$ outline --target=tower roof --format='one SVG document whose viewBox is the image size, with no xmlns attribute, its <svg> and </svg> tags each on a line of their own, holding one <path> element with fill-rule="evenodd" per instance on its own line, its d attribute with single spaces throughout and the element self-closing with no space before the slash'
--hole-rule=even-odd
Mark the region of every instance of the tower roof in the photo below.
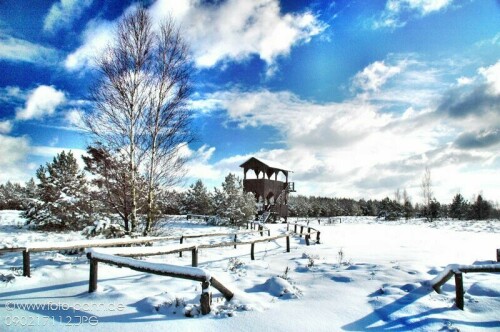
<svg viewBox="0 0 500 332">
<path fill-rule="evenodd" d="M 239 166 L 245 169 L 245 170 L 249 169 L 253 170 L 257 172 L 263 172 L 267 174 L 277 173 L 281 171 L 285 174 L 287 174 L 292 171 L 287 169 L 279 163 L 272 161 L 268 161 L 261 158 L 252 157 L 246 161 Z"/>
</svg>

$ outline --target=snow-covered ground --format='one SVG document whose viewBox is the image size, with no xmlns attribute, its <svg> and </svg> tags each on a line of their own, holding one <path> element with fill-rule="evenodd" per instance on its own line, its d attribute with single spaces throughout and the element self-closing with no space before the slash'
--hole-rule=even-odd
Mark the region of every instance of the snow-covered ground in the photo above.
<svg viewBox="0 0 500 332">
<path fill-rule="evenodd" d="M 158 276 L 103 264 L 99 265 L 98 292 L 88 294 L 89 263 L 84 255 L 65 255 L 55 252 L 33 253 L 31 258 L 32 278 L 21 277 L 22 258 L 20 253 L 4 253 L 0 258 L 0 331 L 86 331 L 92 329 L 96 331 L 315 331 L 419 330 L 424 331 L 500 331 L 500 278 L 499 274 L 473 273 L 464 275 L 465 311 L 455 308 L 453 279 L 443 286 L 443 294 L 436 294 L 429 285 L 430 281 L 449 264 L 487 264 L 496 261 L 496 249 L 500 247 L 500 221 L 440 221 L 430 224 L 420 220 L 387 222 L 365 217 L 343 217 L 341 223 L 317 226 L 317 220 L 312 219 L 310 225 L 321 230 L 321 244 L 305 245 L 304 239 L 292 238 L 290 253 L 286 253 L 285 239 L 256 244 L 256 260 L 250 261 L 250 245 L 200 250 L 199 265 L 236 294 L 229 303 L 215 290 L 211 314 L 186 318 L 185 311 L 195 313 L 201 292 L 200 282 Z M 21 226 L 23 222 L 16 211 L 0 211 L 0 246 L 22 246 L 26 243 L 39 241 L 56 242 L 84 239 L 79 233 L 57 234 L 40 233 Z M 208 226 L 201 222 L 176 218 L 165 223 L 165 234 L 200 233 L 229 231 L 225 228 Z M 178 254 L 148 257 L 147 261 L 190 266 L 191 256 L 188 251 L 181 259 Z M 231 237 L 188 239 L 188 243 L 215 243 Z M 272 236 L 286 230 L 286 225 L 270 225 Z M 242 240 L 258 236 L 250 234 L 237 237 Z M 168 245 L 174 242 L 161 242 L 154 245 Z"/>
</svg>

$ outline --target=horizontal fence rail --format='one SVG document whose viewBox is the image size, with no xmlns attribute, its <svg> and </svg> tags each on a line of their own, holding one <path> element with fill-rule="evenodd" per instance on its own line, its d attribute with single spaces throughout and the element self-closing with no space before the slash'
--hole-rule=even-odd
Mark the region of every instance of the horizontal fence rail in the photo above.
<svg viewBox="0 0 500 332">
<path fill-rule="evenodd" d="M 439 274 L 432 280 L 431 279 L 430 284 L 437 293 L 441 293 L 441 287 L 449 280 L 454 277 L 455 281 L 455 285 L 456 297 L 455 301 L 456 305 L 459 309 L 463 310 L 464 306 L 464 298 L 463 277 L 463 273 L 477 273 L 481 272 L 492 273 L 500 273 L 500 264 L 499 263 L 495 264 L 471 265 L 459 265 L 453 264 L 449 265 Z"/>
<path fill-rule="evenodd" d="M 316 243 L 320 245 L 320 231 L 310 226 L 296 223 L 287 223 L 287 231 L 289 231 L 290 227 L 290 226 L 294 226 L 294 230 L 292 231 L 296 234 L 299 234 L 299 237 L 302 237 L 304 234 L 306 245 L 308 245 L 309 247 L 312 235 L 316 234 Z M 308 232 L 304 233 L 304 229 L 308 230 L 306 231 Z M 300 228 L 300 234 L 298 231 L 299 226 Z"/>
<path fill-rule="evenodd" d="M 201 313 L 204 315 L 210 313 L 210 306 L 212 301 L 212 297 L 209 289 L 210 285 L 217 289 L 229 302 L 235 294 L 224 286 L 207 271 L 196 267 L 189 267 L 167 264 L 146 262 L 126 257 L 110 255 L 92 249 L 87 252 L 87 256 L 90 261 L 89 284 L 89 293 L 97 291 L 98 269 L 98 263 L 101 262 L 122 267 L 126 267 L 136 271 L 171 277 L 197 281 L 201 282 L 202 286 L 202 292 L 200 300 Z"/>
<path fill-rule="evenodd" d="M 216 216 L 214 215 L 207 215 L 191 214 L 187 214 L 186 217 L 187 220 L 194 219 L 201 219 L 207 221 L 211 218 Z"/>
<path fill-rule="evenodd" d="M 267 242 L 283 238 L 286 238 L 286 252 L 290 252 L 290 233 L 287 232 L 279 235 L 264 237 L 260 237 L 255 239 L 244 241 L 240 241 L 236 242 L 232 241 L 222 242 L 210 244 L 184 244 L 164 246 L 142 247 L 125 247 L 107 248 L 99 249 L 99 252 L 102 253 L 126 257 L 142 257 L 160 255 L 176 253 L 188 251 L 192 251 L 192 267 L 198 267 L 198 255 L 199 249 L 206 249 L 242 245 L 251 245 L 251 253 L 250 251 L 251 260 L 255 260 L 255 243 Z M 86 251 L 87 253 L 95 252 L 95 249 L 91 248 Z"/>
<path fill-rule="evenodd" d="M 6 248 L 2 248 L 0 252 L 22 252 L 23 258 L 23 276 L 27 277 L 31 277 L 30 261 L 31 261 L 30 253 L 63 250 L 68 250 L 94 248 L 101 248 L 151 243 L 160 241 L 179 240 L 181 246 L 175 247 L 175 250 L 162 253 L 158 253 L 158 255 L 171 253 L 175 252 L 182 256 L 182 252 L 193 250 L 189 244 L 186 248 L 182 247 L 184 243 L 184 239 L 195 238 L 211 237 L 228 236 L 233 238 L 233 242 L 225 242 L 220 246 L 225 246 L 229 243 L 235 247 L 240 244 L 246 244 L 246 242 L 237 242 L 238 236 L 246 234 L 259 233 L 263 236 L 262 230 L 243 230 L 243 231 L 220 233 L 189 234 L 178 236 L 147 237 L 133 238 L 86 240 L 65 242 L 45 243 L 29 243 L 24 247 Z M 140 249 L 129 249 L 130 252 L 141 252 L 148 253 L 143 256 L 153 255 L 146 248 L 140 247 L 132 247 Z M 274 238 L 265 237 L 263 241 L 269 241 Z M 193 259 L 197 258 L 197 254 L 193 254 Z M 131 255 L 129 256 L 141 256 L 141 254 Z M 269 235 L 270 231 L 266 229 Z"/>
<path fill-rule="evenodd" d="M 107 239 L 89 240 L 85 240 L 65 242 L 39 243 L 28 243 L 25 247 L 3 248 L 0 249 L 0 253 L 5 252 L 22 252 L 23 258 L 23 276 L 27 277 L 31 277 L 30 258 L 30 253 L 31 253 L 61 250 L 68 250 L 94 248 L 101 247 L 101 248 L 151 243 L 160 241 L 179 240 L 182 245 L 185 238 L 191 238 L 213 237 L 222 236 L 232 236 L 236 242 L 238 235 L 262 232 L 258 230 L 242 230 L 244 231 L 220 233 L 186 234 L 188 235 L 174 236 L 146 237 L 132 238 Z M 180 255 L 182 256 L 182 252 L 188 250 L 179 250 Z M 236 248 L 237 243 L 233 244 Z"/>
<path fill-rule="evenodd" d="M 267 231 L 269 237 L 270 235 L 270 229 L 265 226 L 261 221 L 257 220 L 258 221 L 247 221 L 246 225 L 247 229 L 258 230 L 256 231 L 260 232 L 261 236 L 263 236 L 263 233 Z"/>
</svg>

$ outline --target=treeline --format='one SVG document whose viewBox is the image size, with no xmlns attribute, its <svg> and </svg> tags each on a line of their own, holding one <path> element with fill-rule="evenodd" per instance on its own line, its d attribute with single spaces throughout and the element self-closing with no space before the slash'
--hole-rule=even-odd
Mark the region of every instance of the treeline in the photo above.
<svg viewBox="0 0 500 332">
<path fill-rule="evenodd" d="M 63 152 L 55 157 L 52 162 L 40 167 L 36 173 L 36 180 L 31 179 L 23 185 L 9 182 L 0 185 L 0 209 L 23 210 L 29 224 L 40 227 L 62 229 L 80 229 L 91 227 L 90 233 L 110 227 L 114 228 L 117 236 L 130 232 L 130 218 L 132 208 L 127 167 L 126 161 L 102 148 L 88 148 L 88 155 L 83 158 L 85 165 L 84 170 L 79 169 L 77 161 L 71 152 Z M 412 204 L 405 190 L 401 196 L 397 190 L 394 199 L 387 197 L 381 200 L 356 200 L 348 198 L 335 198 L 295 195 L 291 195 L 289 199 L 290 217 L 375 216 L 389 220 L 403 218 L 424 217 L 431 221 L 437 218 L 448 218 L 481 220 L 500 217 L 500 209 L 480 194 L 467 202 L 460 193 L 454 196 L 451 204 L 442 204 L 432 197 L 427 204 Z M 139 189 L 147 186 L 138 186 L 139 190 L 136 203 L 139 226 L 145 225 L 145 220 L 152 217 L 156 221 L 165 215 L 193 214 L 215 216 L 211 222 L 223 225 L 238 225 L 255 217 L 256 206 L 253 194 L 243 192 L 241 179 L 230 173 L 225 179 L 220 188 L 214 188 L 211 192 L 200 179 L 183 192 L 155 188 L 153 205 L 149 204 L 146 191 Z M 138 183 L 145 183 L 147 179 L 136 173 Z M 137 229 L 147 234 L 144 226 Z"/>
<path fill-rule="evenodd" d="M 356 200 L 348 198 L 308 197 L 299 195 L 290 197 L 289 202 L 290 215 L 294 217 L 323 217 L 346 216 L 375 216 L 389 220 L 393 220 L 403 218 L 408 219 L 416 217 L 425 217 L 430 221 L 440 218 L 450 218 L 476 220 L 493 219 L 500 219 L 500 210 L 491 202 L 478 195 L 470 202 L 464 199 L 461 194 L 456 194 L 453 198 L 451 204 L 443 204 L 439 202 L 434 198 L 430 201 L 429 205 L 417 204 L 413 205 L 408 198 L 392 199 L 388 197 L 381 200 L 366 200 L 364 199 Z"/>
<path fill-rule="evenodd" d="M 460 193 L 455 196 L 451 204 L 440 204 L 435 198 L 431 199 L 428 206 L 421 204 L 412 204 L 407 194 L 402 194 L 393 199 L 387 197 L 381 200 L 356 200 L 348 198 L 336 198 L 296 195 L 290 195 L 289 200 L 289 211 L 291 217 L 324 217 L 347 216 L 375 216 L 389 220 L 393 219 L 423 217 L 432 220 L 439 218 L 449 218 L 479 220 L 494 218 L 500 219 L 500 210 L 491 202 L 486 200 L 480 195 L 474 198 L 472 203 L 464 199 Z M 202 181 L 198 180 L 187 192 L 166 191 L 163 209 L 163 213 L 175 215 L 188 214 L 213 215 L 224 214 L 224 211 L 215 209 L 218 193 L 209 193 Z"/>
<path fill-rule="evenodd" d="M 24 210 L 23 214 L 29 224 L 42 229 L 59 230 L 71 229 L 76 230 L 86 229 L 87 233 L 95 235 L 99 232 L 105 232 L 108 227 L 113 229 L 113 236 L 119 236 L 132 232 L 130 225 L 130 217 L 132 213 L 132 207 L 126 162 L 103 148 L 88 148 L 88 155 L 83 158 L 85 165 L 84 170 L 80 169 L 72 152 L 62 152 L 54 157 L 52 162 L 40 166 L 36 172 L 37 181 L 31 179 L 23 185 L 9 182 L 0 186 L 0 209 Z M 211 222 L 222 225 L 239 225 L 254 217 L 256 210 L 253 194 L 244 194 L 241 180 L 233 174 L 229 174 L 225 179 L 220 189 L 216 187 L 211 193 L 200 180 L 182 194 L 157 187 L 154 194 L 154 204 L 150 204 L 145 190 L 139 191 L 136 202 L 138 221 L 137 231 L 147 234 L 153 227 L 146 228 L 147 219 L 157 221 L 165 214 L 179 214 L 184 213 L 218 215 Z M 147 179 L 136 173 L 136 181 L 144 184 Z"/>
</svg>

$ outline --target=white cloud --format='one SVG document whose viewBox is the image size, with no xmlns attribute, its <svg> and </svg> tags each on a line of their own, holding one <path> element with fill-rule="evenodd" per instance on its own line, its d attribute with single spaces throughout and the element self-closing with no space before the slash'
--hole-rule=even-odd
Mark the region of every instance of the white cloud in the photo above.
<svg viewBox="0 0 500 332">
<path fill-rule="evenodd" d="M 193 49 L 196 65 L 200 67 L 211 67 L 220 62 L 229 61 L 243 61 L 254 55 L 258 56 L 269 65 L 273 65 L 278 57 L 289 53 L 292 47 L 297 44 L 309 41 L 312 37 L 321 33 L 326 27 L 310 11 L 298 14 L 281 14 L 279 0 L 259 0 L 255 1 L 235 0 L 224 1 L 217 6 L 202 5 L 200 1 L 191 1 L 187 0 L 174 2 L 158 0 L 152 8 L 151 12 L 155 14 L 158 19 L 172 11 L 185 30 L 187 38 Z"/>
<path fill-rule="evenodd" d="M 60 0 L 52 5 L 49 11 L 44 20 L 44 31 L 52 32 L 56 32 L 61 29 L 70 27 L 74 20 L 78 19 L 82 15 L 83 11 L 87 8 L 92 4 L 93 0 Z"/>
<path fill-rule="evenodd" d="M 2 170 L 0 173 L 0 183 L 5 182 L 10 180 L 14 182 L 27 180 L 28 176 L 24 171 L 22 165 L 25 161 L 26 157 L 29 152 L 29 141 L 27 137 L 12 137 L 0 134 L 0 154 L 3 158 L 0 158 L 0 169 Z"/>
<path fill-rule="evenodd" d="M 16 102 L 21 100 L 25 98 L 25 94 L 23 90 L 16 86 L 5 86 L 7 87 L 0 88 L 0 101 L 7 102 Z"/>
<path fill-rule="evenodd" d="M 82 37 L 83 41 L 82 45 L 73 52 L 68 55 L 65 60 L 64 63 L 65 68 L 71 71 L 74 70 L 78 70 L 86 68 L 93 67 L 95 58 L 100 56 L 108 44 L 112 43 L 113 36 L 113 32 L 116 27 L 116 23 L 114 22 L 97 20 L 99 21 L 90 21 L 87 25 Z"/>
<path fill-rule="evenodd" d="M 374 23 L 373 28 L 382 28 L 386 27 L 391 28 L 396 28 L 404 26 L 410 18 L 421 17 L 444 10 L 452 4 L 454 0 L 388 0 L 386 3 L 385 9 L 380 16 Z"/>
<path fill-rule="evenodd" d="M 58 57 L 58 53 L 55 49 L 32 43 L 25 40 L 12 37 L 13 36 L 6 35 L 0 32 L 0 59 L 18 62 L 26 62 L 41 65 L 47 65 L 56 64 Z"/>
<path fill-rule="evenodd" d="M 458 86 L 463 86 L 472 84 L 474 81 L 474 79 L 469 77 L 462 76 L 457 79 L 457 82 Z"/>
<path fill-rule="evenodd" d="M 273 92 L 267 91 L 243 92 L 235 91 L 213 93 L 210 97 L 220 109 L 226 110 L 230 119 L 239 123 L 241 127 L 250 126 L 273 125 L 280 137 L 284 139 L 289 148 L 295 155 L 295 164 L 302 165 L 298 172 L 325 176 L 318 170 L 327 170 L 325 174 L 349 173 L 352 169 L 369 167 L 381 159 L 389 160 L 427 151 L 435 140 L 435 134 L 428 128 L 424 130 L 417 128 L 403 138 L 397 128 L 391 129 L 390 125 L 403 117 L 381 113 L 379 108 L 360 99 L 355 99 L 341 103 L 320 104 L 302 100 L 289 92 Z M 387 144 L 393 144 L 389 149 Z"/>
<path fill-rule="evenodd" d="M 181 27 L 187 41 L 191 48 L 196 66 L 200 68 L 205 68 L 229 61 L 243 62 L 253 56 L 257 56 L 267 64 L 270 73 L 276 70 L 276 60 L 281 56 L 286 56 L 294 45 L 309 42 L 312 37 L 319 34 L 327 27 L 310 12 L 294 14 L 281 14 L 278 0 L 258 0 L 254 1 L 238 0 L 230 0 L 210 5 L 194 0 L 182 0 L 176 1 L 158 0 L 150 7 L 150 12 L 155 22 L 159 22 L 169 15 L 173 16 Z M 71 70 L 84 68 L 90 66 L 92 57 L 100 54 L 104 48 L 112 39 L 112 33 L 117 21 L 95 21 L 90 23 L 84 32 L 82 46 L 68 56 L 65 61 L 66 68 Z M 130 13 L 132 6 L 125 11 Z"/>
<path fill-rule="evenodd" d="M 356 74 L 353 80 L 354 86 L 363 89 L 361 90 L 376 91 L 382 86 L 393 76 L 401 72 L 403 66 L 388 66 L 382 61 L 377 61 L 362 69 L 364 70 Z"/>
<path fill-rule="evenodd" d="M 73 108 L 65 112 L 65 119 L 68 124 L 77 128 L 84 128 L 83 117 L 84 113 L 82 110 Z"/>
<path fill-rule="evenodd" d="M 8 120 L 4 121 L 0 121 L 0 134 L 7 134 L 11 131 L 13 126 L 12 121 Z"/>
<path fill-rule="evenodd" d="M 37 119 L 54 114 L 57 107 L 65 101 L 65 96 L 63 92 L 58 90 L 51 86 L 41 85 L 30 92 L 24 108 L 18 108 L 16 111 L 16 120 L 22 120 Z"/>
<path fill-rule="evenodd" d="M 206 145 L 202 145 L 201 147 L 196 150 L 191 150 L 186 144 L 181 152 L 181 153 L 188 157 L 189 161 L 187 165 L 188 172 L 186 176 L 193 179 L 197 179 L 210 180 L 218 179 L 222 176 L 221 170 L 214 167 L 209 164 L 209 162 L 213 155 L 215 151 L 215 147 L 210 147 Z"/>
<path fill-rule="evenodd" d="M 320 103 L 302 99 L 288 91 L 271 92 L 267 90 L 243 91 L 236 89 L 214 92 L 192 104 L 201 108 L 200 117 L 212 112 L 226 112 L 229 122 L 234 122 L 242 128 L 250 126 L 274 126 L 271 139 L 285 143 L 281 149 L 255 151 L 251 154 L 232 156 L 213 163 L 207 162 L 213 177 L 220 173 L 219 183 L 229 171 L 242 175 L 239 164 L 253 155 L 285 164 L 293 170 L 292 179 L 297 181 L 300 194 L 358 197 L 378 197 L 391 196 L 396 188 L 405 188 L 419 201 L 419 185 L 423 169 L 429 165 L 436 175 L 436 185 L 441 187 L 436 195 L 441 201 L 447 201 L 451 182 L 454 187 L 460 186 L 465 190 L 483 187 L 491 195 L 500 193 L 476 173 L 489 173 L 497 154 L 494 145 L 484 145 L 481 149 L 462 150 L 452 143 L 465 131 L 478 130 L 485 124 L 499 122 L 490 118 L 475 122 L 452 119 L 436 110 L 441 96 L 456 86 L 453 75 L 443 76 L 447 69 L 435 70 L 432 65 L 412 60 L 401 62 L 389 59 L 380 68 L 400 68 L 388 82 L 386 73 L 397 70 L 361 71 L 376 74 L 364 76 L 375 77 L 366 86 L 372 88 L 341 103 Z M 486 77 L 493 77 L 495 66 L 479 70 Z M 474 187 L 465 182 L 464 178 L 476 180 Z M 471 168 L 480 170 L 471 174 Z M 466 173 L 466 177 L 459 176 Z"/>
<path fill-rule="evenodd" d="M 49 161 L 57 154 L 63 151 L 72 151 L 81 169 L 85 166 L 81 157 L 87 152 L 82 149 L 77 149 L 60 147 L 42 146 L 32 146 L 28 136 L 23 136 L 17 137 L 6 135 L 0 132 L 0 154 L 3 158 L 0 158 L 0 183 L 4 183 L 8 181 L 15 182 L 23 182 L 28 180 L 35 175 L 35 170 L 39 167 L 39 162 L 35 163 L 30 159 L 32 156 L 41 157 Z"/>
<path fill-rule="evenodd" d="M 496 95 L 500 94 L 500 60 L 493 65 L 485 68 L 483 67 L 479 69 L 479 73 L 485 78 L 488 85 L 492 94 L 496 94 Z"/>
<path fill-rule="evenodd" d="M 30 152 L 31 154 L 36 156 L 45 157 L 53 157 L 57 154 L 59 154 L 63 151 L 72 151 L 75 157 L 79 158 L 78 157 L 86 153 L 87 152 L 83 149 L 67 148 L 62 147 L 44 146 L 32 146 Z"/>
<path fill-rule="evenodd" d="M 442 10 L 450 5 L 454 0 L 388 0 L 386 4 L 386 9 L 391 12 L 398 13 L 407 10 L 413 10 L 418 12 L 423 15 L 427 15 L 433 12 Z"/>
</svg>

